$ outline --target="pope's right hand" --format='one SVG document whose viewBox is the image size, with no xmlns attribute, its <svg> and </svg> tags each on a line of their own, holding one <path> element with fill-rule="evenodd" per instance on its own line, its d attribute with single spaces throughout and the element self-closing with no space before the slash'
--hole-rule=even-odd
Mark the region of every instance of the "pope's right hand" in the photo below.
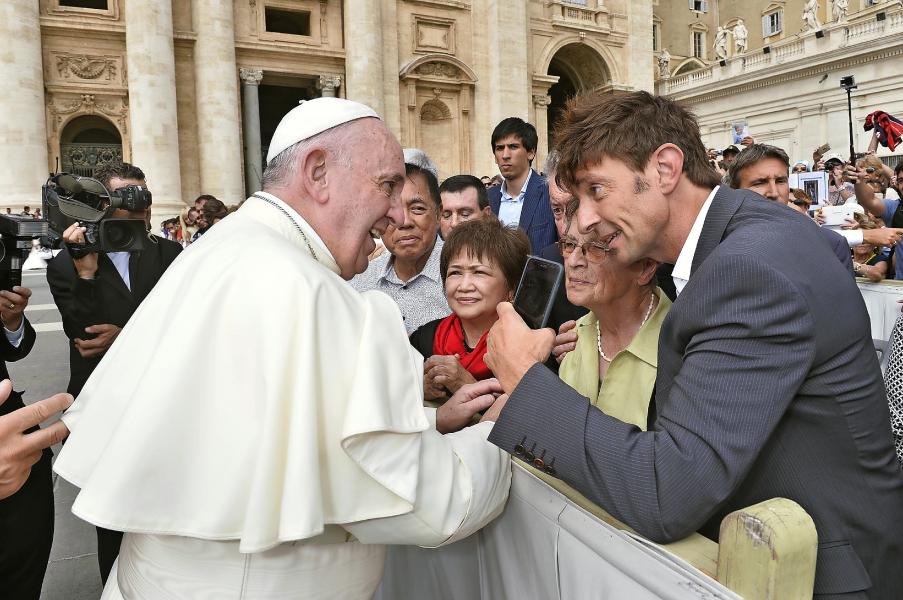
<svg viewBox="0 0 903 600">
<path fill-rule="evenodd" d="M 459 430 L 470 424 L 474 416 L 492 406 L 496 399 L 496 395 L 504 391 L 496 379 L 487 379 L 471 384 L 463 385 L 450 399 L 437 409 L 436 418 L 436 429 L 441 433 L 451 433 Z"/>
<path fill-rule="evenodd" d="M 72 258 L 77 273 L 79 278 L 88 279 L 93 279 L 97 270 L 97 266 L 98 256 L 96 252 L 90 252 L 80 258 Z M 63 233 L 63 239 L 66 243 L 77 244 L 85 244 L 86 240 L 85 236 L 87 228 L 82 226 L 79 222 L 75 222 L 66 229 Z"/>
</svg>

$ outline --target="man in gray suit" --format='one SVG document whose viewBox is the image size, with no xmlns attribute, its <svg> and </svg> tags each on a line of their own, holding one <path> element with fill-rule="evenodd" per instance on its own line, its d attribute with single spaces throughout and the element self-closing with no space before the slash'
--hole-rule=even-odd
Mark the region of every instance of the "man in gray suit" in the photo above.
<svg viewBox="0 0 903 600">
<path fill-rule="evenodd" d="M 500 398 L 486 416 L 498 420 L 489 439 L 502 448 L 559 477 L 642 534 L 658 542 L 674 541 L 697 530 L 715 540 L 721 519 L 730 512 L 773 497 L 787 497 L 801 504 L 816 522 L 819 544 L 814 593 L 819 598 L 892 598 L 903 588 L 903 476 L 894 456 L 887 403 L 864 304 L 855 283 L 807 218 L 749 191 L 719 187 L 719 177 L 710 169 L 695 118 L 674 102 L 642 92 L 580 98 L 568 111 L 558 131 L 559 181 L 579 199 L 573 225 L 610 249 L 610 259 L 628 263 L 646 257 L 674 265 L 673 278 L 679 295 L 661 330 L 653 426 L 647 433 L 597 410 L 543 366 L 555 340 L 551 330 L 530 331 L 508 303 L 499 306 L 500 319 L 491 331 L 486 360 L 511 398 Z"/>
</svg>

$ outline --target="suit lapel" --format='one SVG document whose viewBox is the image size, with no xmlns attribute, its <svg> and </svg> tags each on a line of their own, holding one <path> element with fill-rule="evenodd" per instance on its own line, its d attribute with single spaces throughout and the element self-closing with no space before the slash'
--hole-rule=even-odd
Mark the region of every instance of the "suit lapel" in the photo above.
<svg viewBox="0 0 903 600">
<path fill-rule="evenodd" d="M 721 185 L 714 198 L 705 219 L 703 227 L 692 262 L 691 275 L 696 271 L 699 266 L 709 255 L 722 240 L 727 227 L 742 203 L 743 195 L 726 186 Z"/>
<path fill-rule="evenodd" d="M 519 220 L 519 227 L 525 231 L 528 231 L 535 212 L 539 205 L 539 201 L 540 191 L 539 187 L 543 182 L 541 176 L 531 169 L 530 178 L 527 187 Z"/>
<path fill-rule="evenodd" d="M 106 254 L 107 253 L 98 253 L 98 271 L 103 280 L 109 282 L 114 289 L 130 300 L 132 299 L 132 295 L 112 261 Z"/>
<path fill-rule="evenodd" d="M 490 202 L 490 208 L 494 215 L 498 215 L 500 210 L 501 198 L 501 186 L 494 186 L 488 190 L 488 194 Z"/>
</svg>

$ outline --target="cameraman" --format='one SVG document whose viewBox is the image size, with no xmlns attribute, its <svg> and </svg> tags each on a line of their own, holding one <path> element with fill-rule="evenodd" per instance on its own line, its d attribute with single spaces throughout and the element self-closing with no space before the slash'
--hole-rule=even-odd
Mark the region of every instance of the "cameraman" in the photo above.
<svg viewBox="0 0 903 600">
<path fill-rule="evenodd" d="M 88 253 L 75 259 L 66 247 L 47 265 L 47 279 L 56 304 L 61 314 L 65 332 L 70 341 L 70 379 L 67 391 L 74 396 L 78 395 L 88 378 L 134 312 L 182 249 L 180 244 L 154 236 L 146 249 L 139 252 Z M 128 163 L 102 165 L 93 176 L 112 193 L 129 185 L 145 186 L 145 175 L 139 168 Z M 104 584 L 119 550 L 122 533 L 97 528 L 99 566 Z M 62 235 L 67 244 L 85 244 L 85 228 L 74 222 Z M 150 230 L 150 207 L 144 210 L 115 209 L 111 217 L 143 219 Z"/>
</svg>

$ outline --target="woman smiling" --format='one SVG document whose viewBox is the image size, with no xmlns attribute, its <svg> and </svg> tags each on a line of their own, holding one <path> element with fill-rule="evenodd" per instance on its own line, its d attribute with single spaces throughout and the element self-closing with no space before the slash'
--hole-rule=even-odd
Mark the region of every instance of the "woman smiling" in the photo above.
<svg viewBox="0 0 903 600">
<path fill-rule="evenodd" d="M 424 392 L 426 400 L 443 400 L 465 384 L 493 376 L 483 360 L 486 350 L 486 339 L 488 331 L 498 318 L 496 307 L 501 302 L 511 300 L 529 254 L 529 240 L 522 231 L 506 227 L 493 216 L 465 222 L 453 229 L 445 241 L 440 260 L 440 271 L 447 300 L 453 314 L 427 323 L 412 333 L 410 342 L 427 359 L 424 365 Z"/>
</svg>

